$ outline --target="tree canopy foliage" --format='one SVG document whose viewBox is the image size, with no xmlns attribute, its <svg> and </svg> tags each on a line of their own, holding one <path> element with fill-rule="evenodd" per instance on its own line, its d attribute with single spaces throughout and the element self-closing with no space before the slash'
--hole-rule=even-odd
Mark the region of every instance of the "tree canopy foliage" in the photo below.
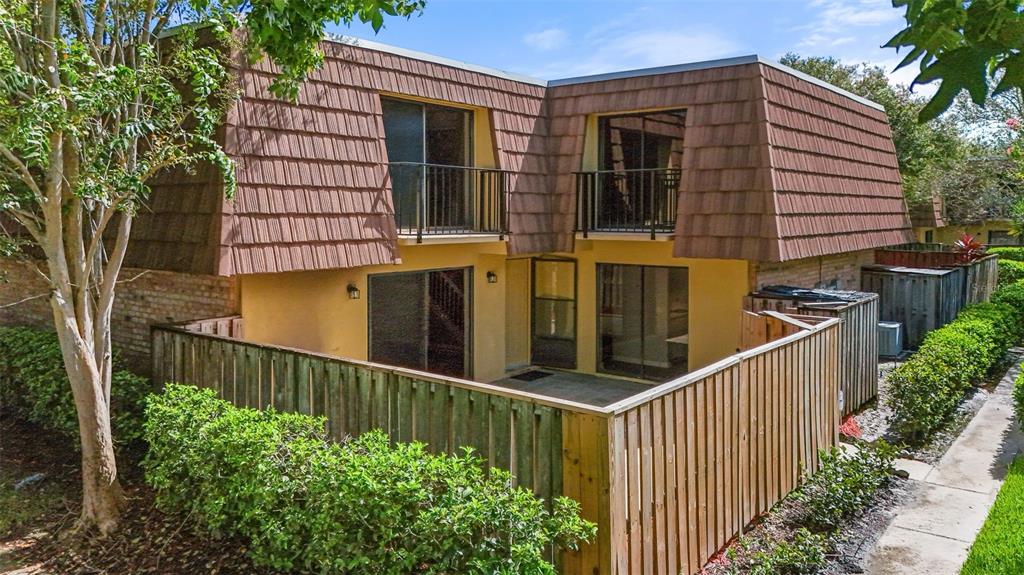
<svg viewBox="0 0 1024 575">
<path fill-rule="evenodd" d="M 201 163 L 212 163 L 222 172 L 228 193 L 234 189 L 234 167 L 215 139 L 216 127 L 235 96 L 230 59 L 241 52 L 251 59 L 270 58 L 279 72 L 269 89 L 277 96 L 294 100 L 305 77 L 323 61 L 318 45 L 329 23 L 364 22 L 379 30 L 387 16 L 408 17 L 424 9 L 424 0 L 39 0 L 0 0 L 0 255 L 7 255 L 24 242 L 45 261 L 37 267 L 46 282 L 62 353 L 78 411 L 83 467 L 83 525 L 108 531 L 116 527 L 121 498 L 110 432 L 111 357 L 110 334 L 112 306 L 136 211 L 144 207 L 152 177 L 171 168 L 193 170 Z"/>
<path fill-rule="evenodd" d="M 942 197 L 946 207 L 948 220 L 954 223 L 968 223 L 996 217 L 1005 218 L 1010 216 L 1020 195 L 1020 182 L 1015 165 L 1007 158 L 1006 147 L 1016 138 L 1006 124 L 1022 106 L 1019 91 L 1010 90 L 1000 93 L 995 100 L 1000 105 L 981 108 L 967 98 L 959 98 L 950 112 L 923 123 L 919 121 L 921 112 L 928 103 L 928 99 L 891 80 L 883 68 L 864 64 L 848 64 L 831 57 L 804 57 L 791 53 L 781 59 L 782 63 L 882 105 L 888 115 L 907 200 L 911 205 L 930 202 L 934 194 Z"/>
<path fill-rule="evenodd" d="M 920 71 L 913 83 L 922 84 L 939 81 L 939 89 L 918 114 L 922 122 L 935 119 L 952 106 L 960 93 L 966 91 L 975 104 L 982 105 L 993 95 L 1024 87 L 1024 0 L 893 0 L 893 7 L 904 8 L 907 26 L 887 42 L 886 47 L 910 49 L 897 68 L 919 62 Z"/>
</svg>

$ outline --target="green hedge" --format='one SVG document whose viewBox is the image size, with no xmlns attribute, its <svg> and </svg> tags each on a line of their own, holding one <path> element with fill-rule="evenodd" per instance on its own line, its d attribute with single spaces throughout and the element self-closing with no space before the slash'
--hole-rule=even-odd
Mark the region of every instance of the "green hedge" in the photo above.
<svg viewBox="0 0 1024 575">
<path fill-rule="evenodd" d="M 0 327 L 0 401 L 23 415 L 26 419 L 78 441 L 79 431 L 77 415 L 58 340 L 54 332 L 22 328 Z M 145 397 L 152 391 L 149 380 L 121 368 L 116 360 L 112 380 L 111 422 L 115 439 L 120 444 L 127 444 L 141 438 L 143 430 L 143 410 Z"/>
<path fill-rule="evenodd" d="M 1024 261 L 1020 261 L 1001 258 L 997 260 L 998 270 L 998 286 L 1004 286 L 1024 280 Z"/>
<path fill-rule="evenodd" d="M 1024 334 L 1024 283 L 1020 282 L 997 289 L 990 303 L 974 304 L 963 309 L 954 321 L 930 333 L 913 356 L 888 376 L 889 390 L 886 402 L 891 411 L 889 420 L 893 428 L 908 439 L 917 440 L 925 438 L 944 424 L 950 417 L 970 386 L 984 377 L 992 367 L 998 363 L 1008 348 L 1019 342 Z"/>
<path fill-rule="evenodd" d="M 326 440 L 324 420 L 307 416 L 238 408 L 216 398 L 212 391 L 170 384 L 162 394 L 149 397 L 145 427 L 150 450 L 144 462 L 147 481 L 155 488 L 159 506 L 191 514 L 214 533 L 241 536 L 258 564 L 280 569 L 325 573 L 555 573 L 547 558 L 550 542 L 569 549 L 595 534 L 594 525 L 579 518 L 579 504 L 563 497 L 555 501 L 551 512 L 529 490 L 510 488 L 510 474 L 499 470 L 483 471 L 480 460 L 468 453 L 458 456 L 428 454 L 422 444 L 390 445 L 386 435 L 375 431 L 341 444 Z"/>
<path fill-rule="evenodd" d="M 1006 246 L 1002 247 L 990 247 L 987 251 L 989 253 L 998 254 L 1001 260 L 1007 260 L 1024 261 L 1024 247 L 1011 247 Z"/>
</svg>

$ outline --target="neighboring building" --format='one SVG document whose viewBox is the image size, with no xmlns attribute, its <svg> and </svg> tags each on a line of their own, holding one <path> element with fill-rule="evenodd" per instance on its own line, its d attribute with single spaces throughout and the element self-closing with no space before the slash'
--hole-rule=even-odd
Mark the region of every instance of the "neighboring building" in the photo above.
<svg viewBox="0 0 1024 575">
<path fill-rule="evenodd" d="M 305 84 L 295 105 L 277 100 L 266 91 L 273 72 L 265 63 L 241 70 L 242 99 L 228 114 L 223 131 L 224 148 L 237 162 L 238 192 L 229 200 L 212 170 L 162 175 L 135 228 L 126 277 L 153 270 L 123 288 L 114 337 L 140 359 L 145 356 L 148 323 L 241 313 L 246 339 L 486 381 L 499 380 L 515 369 L 536 365 L 650 381 L 664 381 L 733 354 L 740 345 L 741 300 L 753 289 L 770 283 L 859 289 L 861 264 L 872 263 L 872 249 L 912 241 L 888 120 L 881 106 L 756 56 L 545 82 L 368 42 L 343 38 L 325 43 L 325 66 Z M 14 282 L 0 286 L 0 305 L 40 290 L 29 267 L 11 263 Z M 45 323 L 48 319 L 43 299 L 0 310 L 2 322 Z"/>
<path fill-rule="evenodd" d="M 1024 245 L 1024 238 L 1011 235 L 1012 223 L 1010 219 L 997 217 L 964 224 L 954 224 L 947 215 L 943 201 L 940 196 L 935 195 L 930 202 L 911 207 L 910 213 L 915 241 L 922 243 L 936 243 L 950 245 L 954 244 L 966 233 L 988 246 L 1009 246 Z"/>
</svg>

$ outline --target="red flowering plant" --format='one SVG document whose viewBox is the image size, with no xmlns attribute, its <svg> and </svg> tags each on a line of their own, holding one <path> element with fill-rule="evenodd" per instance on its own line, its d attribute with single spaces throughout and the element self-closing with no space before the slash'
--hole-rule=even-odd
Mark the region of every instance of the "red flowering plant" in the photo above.
<svg viewBox="0 0 1024 575">
<path fill-rule="evenodd" d="M 986 255 L 985 246 L 973 236 L 964 232 L 959 239 L 955 242 L 954 247 L 955 251 L 959 254 L 962 260 L 968 262 L 974 261 L 983 257 Z"/>
<path fill-rule="evenodd" d="M 1024 121 L 1017 118 L 1011 118 L 1006 121 L 1006 127 L 1011 133 L 1011 142 L 1006 151 L 1007 155 L 1017 163 L 1021 167 L 1021 171 L 1024 172 Z"/>
</svg>

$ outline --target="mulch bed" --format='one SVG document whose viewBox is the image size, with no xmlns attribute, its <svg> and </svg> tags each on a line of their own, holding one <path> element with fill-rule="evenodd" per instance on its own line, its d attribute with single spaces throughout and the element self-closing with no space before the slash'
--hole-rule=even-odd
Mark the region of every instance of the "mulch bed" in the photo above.
<svg viewBox="0 0 1024 575">
<path fill-rule="evenodd" d="M 869 505 L 848 520 L 839 530 L 828 555 L 826 565 L 819 571 L 818 575 L 845 575 L 863 572 L 862 565 L 866 554 L 874 545 L 892 519 L 901 502 L 906 501 L 915 487 L 913 482 L 894 476 L 887 485 L 880 488 Z M 801 524 L 804 513 L 799 502 L 787 498 L 768 513 L 758 518 L 743 534 L 751 541 L 770 542 L 792 539 L 792 534 Z M 702 575 L 731 575 L 736 572 L 734 561 L 738 560 L 741 564 L 758 550 L 754 547 L 746 549 L 735 540 L 728 546 L 735 559 L 729 559 L 728 553 L 722 552 L 703 569 Z"/>
<path fill-rule="evenodd" d="M 975 415 L 985 403 L 1007 370 L 1024 357 L 1024 350 L 1015 347 L 1009 351 L 1001 362 L 992 369 L 987 379 L 969 390 L 948 423 L 930 437 L 926 443 L 919 445 L 904 445 L 902 457 L 932 464 L 937 463 Z M 854 417 L 862 432 L 862 439 L 869 441 L 881 438 L 894 444 L 902 444 L 901 440 L 890 432 L 887 420 L 889 411 L 882 400 L 887 394 L 886 374 L 907 359 L 903 357 L 901 361 L 879 363 L 879 399 L 860 410 Z"/>
<path fill-rule="evenodd" d="M 60 486 L 61 498 L 55 501 L 48 512 L 31 524 L 17 527 L 10 533 L 0 533 L 0 573 L 15 573 L 19 575 L 74 574 L 246 574 L 271 572 L 253 566 L 242 543 L 230 539 L 217 539 L 200 530 L 186 517 L 156 511 L 153 502 L 153 492 L 144 485 L 137 464 L 139 453 L 122 453 L 119 459 L 127 502 L 120 529 L 113 535 L 103 538 L 74 533 L 72 529 L 78 516 L 80 492 L 79 455 L 65 439 L 0 412 L 0 469 L 7 477 L 26 477 L 34 473 L 46 473 L 43 484 Z M 23 491 L 30 498 L 39 487 L 29 487 Z"/>
</svg>

